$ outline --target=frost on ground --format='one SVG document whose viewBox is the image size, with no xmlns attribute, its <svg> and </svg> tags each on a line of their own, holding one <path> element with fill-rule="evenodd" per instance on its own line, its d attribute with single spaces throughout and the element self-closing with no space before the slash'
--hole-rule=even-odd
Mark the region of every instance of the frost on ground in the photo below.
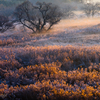
<svg viewBox="0 0 100 100">
<path fill-rule="evenodd" d="M 99 100 L 100 98 L 100 26 L 98 22 L 94 23 L 97 19 L 94 19 L 92 24 L 91 19 L 90 20 L 89 20 L 91 23 L 86 26 L 86 23 L 82 23 L 82 25 L 79 25 L 79 23 L 75 24 L 77 22 L 73 22 L 73 24 L 72 25 L 70 21 L 68 27 L 65 23 L 65 27 L 63 21 L 57 26 L 54 27 L 54 29 L 48 32 L 44 33 L 33 34 L 28 30 L 22 30 L 22 26 L 20 31 L 18 26 L 14 29 L 16 30 L 10 30 L 4 33 L 0 33 L 0 99 L 7 100 L 62 100 L 95 100 Z M 84 18 L 83 21 L 80 20 L 80 22 L 84 22 Z"/>
<path fill-rule="evenodd" d="M 85 27 L 87 26 L 80 27 L 78 22 L 78 24 L 76 24 L 76 25 L 79 25 L 77 26 L 72 26 L 74 25 L 70 25 L 65 28 L 66 27 L 62 25 L 62 23 L 60 24 L 64 27 L 59 26 L 57 26 L 53 29 L 55 30 L 47 33 L 41 33 L 43 34 L 38 33 L 38 35 L 34 34 L 32 35 L 30 31 L 26 29 L 25 31 L 22 26 L 21 28 L 20 26 L 20 28 L 17 26 L 14 31 L 12 30 L 0 34 L 0 45 L 3 46 L 11 46 L 15 47 L 17 46 L 21 46 L 23 47 L 28 45 L 33 46 L 39 46 L 56 45 L 63 45 L 61 46 L 72 45 L 87 46 L 96 45 L 100 45 L 100 26 L 97 22 L 98 25 L 89 26 Z M 62 29 L 63 30 L 58 29 L 61 27 Z M 56 31 L 55 29 L 56 27 L 57 29 Z M 75 21 L 74 24 L 75 25 L 75 24 Z"/>
</svg>

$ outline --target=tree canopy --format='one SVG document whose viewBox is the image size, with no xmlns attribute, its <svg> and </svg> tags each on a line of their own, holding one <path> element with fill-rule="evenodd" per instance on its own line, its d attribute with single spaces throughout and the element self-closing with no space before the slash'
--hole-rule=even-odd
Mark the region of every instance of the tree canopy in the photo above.
<svg viewBox="0 0 100 100">
<path fill-rule="evenodd" d="M 51 29 L 51 28 L 53 25 L 58 23 L 61 19 L 61 18 L 63 15 L 58 6 L 51 4 L 53 3 L 48 3 L 42 2 L 44 3 L 38 2 L 37 2 L 35 6 L 30 2 L 29 1 L 25 1 L 25 2 L 17 6 L 14 14 L 16 16 L 17 20 L 18 21 L 25 26 L 30 29 L 35 33 L 36 32 L 40 32 L 44 30 L 48 30 Z"/>
</svg>

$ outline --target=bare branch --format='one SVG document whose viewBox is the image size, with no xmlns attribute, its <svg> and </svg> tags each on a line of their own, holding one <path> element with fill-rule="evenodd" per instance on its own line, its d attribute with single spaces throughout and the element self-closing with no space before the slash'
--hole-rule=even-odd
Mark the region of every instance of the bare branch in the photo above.
<svg viewBox="0 0 100 100">
<path fill-rule="evenodd" d="M 9 20 L 8 17 L 4 16 L 1 15 L 0 18 L 0 32 L 3 32 L 11 28 L 14 28 L 13 24 L 14 22 Z"/>
<path fill-rule="evenodd" d="M 25 26 L 30 29 L 34 32 L 40 32 L 44 30 L 45 30 L 45 26 L 47 30 L 51 28 L 53 25 L 58 23 L 61 19 L 61 18 L 63 15 L 60 10 L 58 6 L 51 4 L 53 3 L 48 3 L 42 2 L 44 3 L 38 2 L 37 1 L 36 6 L 34 6 L 28 1 L 26 1 L 17 7 L 16 8 L 15 15 L 19 22 L 20 22 Z M 47 22 L 49 25 L 49 27 L 46 26 Z"/>
</svg>

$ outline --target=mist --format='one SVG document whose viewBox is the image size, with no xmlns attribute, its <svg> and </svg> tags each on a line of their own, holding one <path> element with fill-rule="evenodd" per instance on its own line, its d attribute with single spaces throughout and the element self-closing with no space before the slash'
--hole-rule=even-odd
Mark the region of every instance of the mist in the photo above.
<svg viewBox="0 0 100 100">
<path fill-rule="evenodd" d="M 61 10 L 62 9 L 67 9 L 65 8 L 72 10 L 70 11 L 74 11 L 81 10 L 81 9 L 84 4 L 79 2 L 72 1 L 66 0 L 28 0 L 32 3 L 34 4 L 32 5 L 36 5 L 36 2 L 39 2 L 37 1 L 42 2 L 51 3 L 59 6 Z M 16 7 L 20 4 L 26 0 L 19 0 L 17 1 L 0 1 L 0 14 L 6 16 L 11 16 L 9 15 L 13 14 L 14 11 Z"/>
<path fill-rule="evenodd" d="M 64 0 L 28 0 L 34 4 L 37 4 L 35 3 L 39 1 L 40 2 L 44 2 L 49 3 L 58 4 L 63 3 Z"/>
</svg>

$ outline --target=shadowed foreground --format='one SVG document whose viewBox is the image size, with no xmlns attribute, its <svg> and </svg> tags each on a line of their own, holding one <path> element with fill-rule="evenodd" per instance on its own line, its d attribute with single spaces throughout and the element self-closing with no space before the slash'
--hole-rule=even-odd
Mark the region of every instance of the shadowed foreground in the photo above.
<svg viewBox="0 0 100 100">
<path fill-rule="evenodd" d="M 100 98 L 100 51 L 100 47 L 82 47 L 84 48 L 69 46 L 64 47 L 58 46 L 50 46 L 46 47 L 27 47 L 15 49 L 6 48 L 0 49 L 0 55 L 2 55 L 0 59 L 0 67 L 1 65 L 0 74 L 0 83 L 1 81 L 0 88 L 0 97 L 1 97 L 6 100 L 14 100 L 12 99 L 18 100 L 16 99 L 23 100 L 33 100 L 31 99 L 41 100 L 45 99 L 50 100 L 58 100 L 62 99 L 75 100 L 85 100 L 83 99 L 92 100 L 99 100 Z"/>
</svg>

